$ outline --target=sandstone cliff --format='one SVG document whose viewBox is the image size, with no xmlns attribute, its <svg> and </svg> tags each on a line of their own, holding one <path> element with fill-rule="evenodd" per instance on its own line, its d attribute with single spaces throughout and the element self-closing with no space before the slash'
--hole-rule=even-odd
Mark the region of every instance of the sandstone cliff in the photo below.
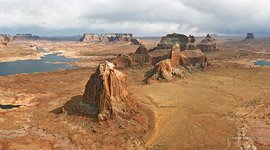
<svg viewBox="0 0 270 150">
<path fill-rule="evenodd" d="M 149 53 L 149 52 L 146 48 L 141 42 L 140 45 L 135 52 L 136 53 L 131 53 L 127 55 L 123 55 L 121 54 L 117 56 L 117 58 L 112 61 L 115 65 L 116 68 L 120 68 L 122 69 L 128 67 L 130 67 L 138 65 L 151 64 L 152 62 L 152 57 Z"/>
<path fill-rule="evenodd" d="M 144 64 L 148 64 L 150 63 L 151 65 L 152 60 L 152 56 L 150 55 L 148 50 L 143 43 L 140 43 L 140 45 L 137 49 L 134 54 L 136 60 L 138 64 L 142 65 Z"/>
<path fill-rule="evenodd" d="M 115 67 L 121 69 L 134 66 L 139 64 L 137 62 L 137 61 L 133 53 L 129 53 L 131 54 L 125 55 L 119 54 L 116 59 L 115 58 L 112 62 L 114 63 Z"/>
<path fill-rule="evenodd" d="M 173 34 L 169 34 L 163 37 L 162 38 L 158 45 L 153 49 L 149 51 L 152 51 L 160 49 L 168 49 L 170 50 L 174 44 L 176 44 L 180 45 L 181 50 L 185 50 L 186 46 L 187 41 L 188 43 L 188 37 L 186 35 L 174 33 Z"/>
<path fill-rule="evenodd" d="M 99 40 L 99 35 L 97 34 L 84 34 L 82 38 L 78 40 L 81 42 L 98 42 Z"/>
<path fill-rule="evenodd" d="M 140 43 L 138 39 L 134 38 L 132 34 L 124 33 L 125 34 L 115 33 L 109 33 L 105 34 L 84 34 L 84 36 L 80 39 L 79 40 L 80 42 L 93 43 L 112 43 L 123 42 L 130 43 L 135 45 L 139 45 L 139 43 Z"/>
<path fill-rule="evenodd" d="M 206 56 L 203 52 L 200 51 L 202 50 L 193 50 L 191 51 L 185 51 L 180 53 L 180 59 L 179 61 L 180 65 L 189 66 L 193 66 L 197 67 L 201 69 L 205 69 L 209 64 L 208 60 Z"/>
</svg>

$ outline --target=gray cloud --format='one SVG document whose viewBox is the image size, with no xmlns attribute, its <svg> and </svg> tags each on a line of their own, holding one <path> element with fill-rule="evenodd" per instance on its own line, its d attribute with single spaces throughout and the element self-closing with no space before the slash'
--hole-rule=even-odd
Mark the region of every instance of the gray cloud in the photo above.
<svg viewBox="0 0 270 150">
<path fill-rule="evenodd" d="M 20 0 L 0 0 L 0 32 L 9 33 L 13 34 L 17 32 L 30 32 L 45 35 L 57 35 L 80 34 L 86 32 L 131 32 L 138 36 L 143 35 L 162 35 L 167 33 L 176 32 L 191 34 L 219 33 L 224 34 L 240 34 L 248 32 L 254 32 L 260 34 L 270 34 L 270 8 L 269 10 L 270 0 L 178 0 L 97 0 Z"/>
</svg>

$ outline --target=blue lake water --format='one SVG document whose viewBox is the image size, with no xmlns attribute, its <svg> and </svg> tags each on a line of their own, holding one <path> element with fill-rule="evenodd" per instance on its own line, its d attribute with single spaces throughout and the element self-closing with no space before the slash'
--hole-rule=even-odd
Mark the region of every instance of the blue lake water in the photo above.
<svg viewBox="0 0 270 150">
<path fill-rule="evenodd" d="M 67 58 L 63 56 L 59 56 L 60 53 L 55 53 L 57 54 L 50 54 L 46 55 L 39 60 L 21 60 L 10 62 L 4 62 L 0 63 L 0 76 L 10 75 L 24 73 L 44 72 L 48 71 L 52 71 L 60 69 L 69 69 L 78 68 L 75 66 L 73 66 L 69 64 L 66 63 L 69 62 L 75 62 L 79 60 L 77 59 L 75 59 Z"/>
<path fill-rule="evenodd" d="M 270 61 L 264 60 L 260 60 L 258 61 L 257 61 L 253 64 L 260 66 L 270 66 Z"/>
</svg>

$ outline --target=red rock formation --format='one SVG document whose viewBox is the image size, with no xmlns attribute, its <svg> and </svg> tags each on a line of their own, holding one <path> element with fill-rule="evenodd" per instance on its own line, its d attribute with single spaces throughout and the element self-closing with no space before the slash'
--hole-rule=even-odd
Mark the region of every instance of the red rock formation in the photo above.
<svg viewBox="0 0 270 150">
<path fill-rule="evenodd" d="M 191 65 L 193 66 L 200 65 L 198 66 L 204 69 L 206 66 L 207 68 L 208 62 L 207 58 L 205 54 L 200 51 L 202 50 L 191 50 L 187 51 L 184 51 L 180 53 L 180 64 L 182 65 L 186 65 L 190 66 Z"/>
<path fill-rule="evenodd" d="M 153 52 L 149 53 L 151 55 L 152 59 L 152 60 L 151 64 L 155 65 L 157 63 L 161 61 L 166 59 L 170 59 L 171 57 L 171 52 L 166 49 L 158 49 L 160 50 L 151 51 Z"/>
<path fill-rule="evenodd" d="M 136 53 L 131 53 L 127 55 L 118 55 L 118 57 L 112 61 L 115 65 L 116 68 L 123 68 L 130 67 L 138 65 L 149 64 L 151 64 L 152 60 L 152 58 L 148 51 L 143 44 L 140 44 L 140 45 L 135 52 Z"/>
<path fill-rule="evenodd" d="M 84 34 L 83 37 L 78 41 L 85 42 L 89 42 L 87 43 L 92 42 L 99 42 L 100 38 L 99 40 L 99 35 L 97 34 Z"/>
<path fill-rule="evenodd" d="M 157 50 L 163 49 L 167 49 L 169 51 L 172 47 L 174 44 L 178 44 L 180 46 L 181 50 L 185 50 L 186 46 L 186 44 L 188 41 L 188 37 L 186 35 L 182 34 L 172 33 L 174 34 L 167 34 L 166 36 L 162 37 L 161 41 L 159 43 L 156 48 L 150 49 L 150 52 Z"/>
<path fill-rule="evenodd" d="M 92 110 L 97 116 L 99 121 L 102 121 L 106 120 L 116 114 L 117 114 L 117 112 L 121 111 L 124 106 L 124 102 L 125 100 L 126 102 L 128 93 L 127 88 L 127 76 L 115 69 L 113 63 L 107 62 L 103 63 L 101 63 L 98 67 L 95 73 L 91 75 L 90 79 L 87 84 L 85 88 L 85 91 L 83 95 L 83 101 L 84 105 L 89 105 L 89 108 L 92 108 Z"/>
<path fill-rule="evenodd" d="M 123 54 L 118 55 L 118 57 L 117 58 L 113 60 L 113 62 L 116 68 L 122 69 L 127 67 L 131 67 L 137 65 L 137 62 L 135 57 L 133 53 L 131 53 L 127 55 L 121 55 Z"/>
<path fill-rule="evenodd" d="M 181 50 L 179 45 L 177 44 L 173 45 L 173 46 L 171 50 L 171 54 L 169 55 L 171 55 L 170 60 L 171 58 L 172 67 L 174 67 L 178 65 L 179 63 L 180 54 Z"/>
<path fill-rule="evenodd" d="M 169 80 L 171 79 L 173 75 L 172 74 L 172 68 L 171 61 L 170 59 L 166 59 L 166 60 L 161 61 L 155 65 L 155 66 L 150 77 L 150 78 L 154 79 L 153 78 L 155 79 L 162 80 L 166 79 L 164 80 Z"/>
<path fill-rule="evenodd" d="M 213 38 L 208 34 L 207 34 L 206 38 L 201 41 L 197 46 L 197 48 L 201 49 L 201 51 L 206 52 L 216 51 L 218 50 L 216 46 L 216 42 L 214 38 Z"/>
<path fill-rule="evenodd" d="M 150 63 L 152 62 L 152 58 L 149 53 L 149 52 L 146 48 L 142 42 L 135 52 L 134 55 L 137 63 L 141 65 L 143 64 Z"/>
</svg>

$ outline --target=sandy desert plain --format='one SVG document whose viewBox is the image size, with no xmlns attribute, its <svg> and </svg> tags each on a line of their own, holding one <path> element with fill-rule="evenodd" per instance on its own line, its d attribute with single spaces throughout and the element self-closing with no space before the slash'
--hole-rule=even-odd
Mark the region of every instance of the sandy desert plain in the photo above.
<svg viewBox="0 0 270 150">
<path fill-rule="evenodd" d="M 27 41 L 14 41 L 0 48 L 0 62 L 31 59 L 38 59 L 42 56 L 49 53 L 60 52 L 67 58 L 79 58 L 79 61 L 70 63 L 79 67 L 72 69 L 46 72 L 0 76 L 0 105 L 20 105 L 20 107 L 9 109 L 0 109 L 0 149 L 4 150 L 39 149 L 71 150 L 76 149 L 147 149 L 152 150 L 175 149 L 195 149 L 214 149 L 257 149 L 266 150 L 270 148 L 270 66 L 254 66 L 254 61 L 262 59 L 270 61 L 270 40 L 266 38 L 258 38 L 244 42 L 244 37 L 216 37 L 219 51 L 206 53 L 208 60 L 212 63 L 205 71 L 196 70 L 188 73 L 184 79 L 177 79 L 167 82 L 154 81 L 148 84 L 144 84 L 145 74 L 154 66 L 150 65 L 131 67 L 119 70 L 127 75 L 130 98 L 126 114 L 122 119 L 109 119 L 100 123 L 95 117 L 83 115 L 73 109 L 82 99 L 86 83 L 100 62 L 114 58 L 119 54 L 127 54 L 136 50 L 139 46 L 126 43 L 106 44 L 94 44 L 71 41 L 47 41 L 43 40 Z M 141 39 L 148 49 L 155 47 L 161 38 Z M 34 47 L 42 47 L 47 51 L 38 52 Z"/>
</svg>

